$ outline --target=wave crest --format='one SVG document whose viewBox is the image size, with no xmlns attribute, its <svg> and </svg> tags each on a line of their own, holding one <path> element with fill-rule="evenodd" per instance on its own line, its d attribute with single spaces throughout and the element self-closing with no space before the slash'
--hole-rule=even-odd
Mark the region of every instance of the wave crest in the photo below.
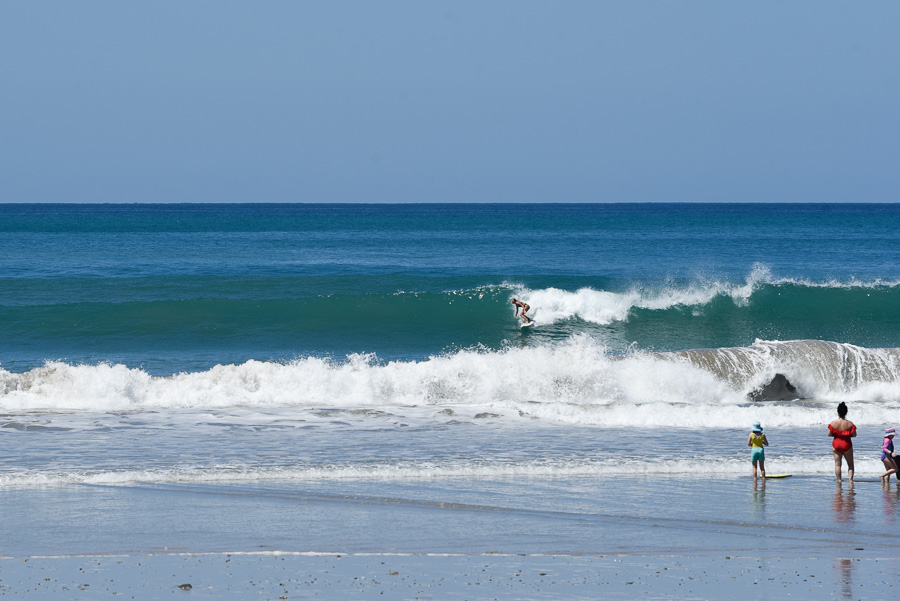
<svg viewBox="0 0 900 601">
<path fill-rule="evenodd" d="M 559 343 L 492 350 L 470 349 L 417 361 L 380 361 L 372 354 L 352 355 L 340 362 L 311 356 L 288 363 L 251 361 L 238 365 L 219 365 L 205 371 L 155 377 L 140 369 L 111 364 L 77 365 L 53 362 L 21 374 L 0 369 L 0 410 L 7 412 L 48 411 L 106 412 L 168 408 L 273 407 L 407 407 L 452 406 L 467 407 L 474 413 L 488 409 L 499 415 L 525 416 L 556 421 L 627 424 L 629 415 L 638 415 L 649 424 L 685 409 L 708 408 L 708 417 L 722 427 L 731 422 L 727 412 L 747 403 L 747 394 L 781 372 L 798 388 L 798 397 L 832 401 L 863 398 L 895 408 L 900 400 L 900 349 L 869 349 L 841 343 L 817 341 L 758 341 L 749 347 L 655 353 L 635 352 L 615 356 L 590 336 L 578 335 Z"/>
<path fill-rule="evenodd" d="M 738 307 L 746 307 L 757 292 L 766 287 L 782 290 L 786 289 L 816 291 L 826 294 L 830 291 L 858 291 L 868 296 L 873 291 L 882 290 L 892 292 L 900 287 L 900 281 L 875 280 L 867 281 L 852 279 L 845 281 L 835 280 L 817 281 L 801 278 L 774 277 L 766 265 L 756 264 L 743 282 L 704 280 L 685 285 L 667 284 L 660 287 L 637 286 L 622 292 L 605 291 L 586 287 L 571 291 L 551 287 L 542 289 L 516 288 L 515 295 L 530 305 L 539 313 L 541 323 L 552 323 L 574 318 L 598 325 L 605 325 L 628 320 L 634 310 L 664 311 L 678 307 L 704 308 L 718 298 L 725 297 Z"/>
</svg>

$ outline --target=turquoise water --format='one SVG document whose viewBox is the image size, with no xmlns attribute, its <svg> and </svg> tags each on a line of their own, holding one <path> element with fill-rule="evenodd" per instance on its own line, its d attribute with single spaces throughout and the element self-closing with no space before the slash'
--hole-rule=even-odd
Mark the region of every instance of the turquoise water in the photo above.
<svg viewBox="0 0 900 601">
<path fill-rule="evenodd" d="M 830 473 L 828 438 L 817 434 L 841 400 L 851 403 L 851 416 L 861 430 L 860 470 L 878 471 L 879 433 L 900 411 L 900 266 L 900 205 L 0 205 L 0 482 L 27 487 L 55 483 L 91 483 L 350 480 L 415 481 L 424 478 L 530 478 L 681 474 L 727 477 L 746 472 L 746 427 L 760 419 L 770 433 L 775 469 L 822 476 Z M 750 396 L 780 373 L 789 379 L 797 398 L 754 404 Z M 536 326 L 522 329 L 511 302 L 514 297 L 529 303 Z M 665 463 L 643 450 L 648 441 L 676 458 Z M 674 429 L 691 445 L 673 447 L 666 433 Z"/>
<path fill-rule="evenodd" d="M 584 332 L 617 353 L 629 349 L 673 350 L 749 346 L 756 340 L 820 339 L 869 347 L 900 346 L 898 249 L 900 244 L 900 206 L 885 205 L 0 205 L 0 366 L 22 372 L 52 360 L 79 363 L 112 362 L 141 367 L 156 375 L 207 369 L 219 363 L 242 363 L 248 360 L 287 361 L 311 355 L 341 359 L 352 353 L 373 353 L 381 359 L 413 360 L 475 347 L 498 350 L 507 346 L 553 343 Z M 509 301 L 518 295 L 533 305 L 539 327 L 526 333 L 519 329 Z"/>
</svg>

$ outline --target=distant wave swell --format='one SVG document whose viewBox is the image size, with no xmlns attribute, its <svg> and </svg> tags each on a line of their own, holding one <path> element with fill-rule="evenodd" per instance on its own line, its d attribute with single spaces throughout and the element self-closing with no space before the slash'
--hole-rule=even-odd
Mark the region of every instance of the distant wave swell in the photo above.
<svg viewBox="0 0 900 601">
<path fill-rule="evenodd" d="M 378 351 L 391 347 L 394 356 L 418 358 L 439 352 L 481 344 L 495 350 L 518 333 L 511 300 L 514 296 L 529 304 L 538 326 L 529 334 L 537 341 L 559 341 L 575 334 L 588 333 L 619 352 L 635 341 L 641 349 L 665 349 L 737 347 L 755 339 L 780 340 L 812 339 L 849 341 L 867 347 L 891 347 L 900 345 L 894 333 L 900 330 L 900 283 L 883 281 L 814 281 L 776 277 L 759 265 L 742 282 L 704 281 L 635 286 L 613 290 L 586 287 L 570 290 L 552 287 L 530 288 L 509 282 L 443 291 L 348 292 L 290 298 L 194 297 L 131 300 L 120 303 L 96 300 L 51 304 L 0 304 L 0 338 L 9 349 L 7 357 L 16 346 L 47 352 L 40 358 L 57 358 L 72 349 L 73 357 L 86 347 L 113 357 L 118 349 L 151 353 L 157 350 L 250 349 L 249 356 L 261 356 L 266 349 L 276 349 L 283 356 Z"/>
<path fill-rule="evenodd" d="M 827 318 L 842 321 L 883 316 L 890 320 L 896 312 L 893 308 L 900 299 L 900 282 L 879 280 L 863 281 L 853 279 L 844 281 L 837 280 L 817 281 L 800 278 L 782 278 L 773 276 L 765 266 L 757 265 L 742 283 L 713 280 L 701 281 L 690 284 L 667 284 L 651 286 L 635 286 L 625 291 L 605 291 L 587 287 L 572 291 L 555 288 L 534 289 L 518 287 L 514 293 L 538 311 L 542 323 L 550 323 L 575 319 L 598 325 L 607 325 L 623 321 L 647 319 L 654 313 L 669 313 L 671 322 L 679 321 L 679 316 L 706 317 L 712 320 L 736 317 L 761 323 L 778 316 L 810 322 Z"/>
</svg>

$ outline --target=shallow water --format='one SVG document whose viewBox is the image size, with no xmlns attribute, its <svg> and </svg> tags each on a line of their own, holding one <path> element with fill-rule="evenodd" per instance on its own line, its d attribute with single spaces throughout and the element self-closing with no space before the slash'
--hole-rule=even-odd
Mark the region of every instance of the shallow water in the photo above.
<svg viewBox="0 0 900 601">
<path fill-rule="evenodd" d="M 516 554 L 607 555 L 751 555 L 761 557 L 875 557 L 896 556 L 900 548 L 893 533 L 897 525 L 900 488 L 869 481 L 839 485 L 826 476 L 804 476 L 757 482 L 748 477 L 726 479 L 682 476 L 559 477 L 447 478 L 411 481 L 335 481 L 226 483 L 134 483 L 127 486 L 78 484 L 30 490 L 10 488 L 2 497 L 4 554 L 13 556 L 176 552 L 277 551 L 291 552 Z"/>
</svg>

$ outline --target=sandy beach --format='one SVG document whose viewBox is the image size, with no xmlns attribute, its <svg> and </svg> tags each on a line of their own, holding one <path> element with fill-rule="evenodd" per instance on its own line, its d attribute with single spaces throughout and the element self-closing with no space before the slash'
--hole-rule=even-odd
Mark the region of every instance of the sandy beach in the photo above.
<svg viewBox="0 0 900 601">
<path fill-rule="evenodd" d="M 0 596 L 15 599 L 181 598 L 240 599 L 666 599 L 880 599 L 893 597 L 900 573 L 900 545 L 895 538 L 900 490 L 869 481 L 839 485 L 818 475 L 752 484 L 752 479 L 642 478 L 475 481 L 276 483 L 198 485 L 70 486 L 5 491 L 2 498 L 4 551 L 0 564 Z M 539 495 L 529 504 L 529 488 Z"/>
<path fill-rule="evenodd" d="M 885 599 L 894 597 L 897 576 L 896 557 L 852 557 L 825 559 L 818 557 L 675 556 L 469 555 L 444 555 L 251 553 L 247 554 L 194 554 L 50 557 L 0 560 L 3 576 L 0 597 L 30 599 L 96 599 L 101 598 L 184 599 L 420 599 L 671 599 Z"/>
</svg>

